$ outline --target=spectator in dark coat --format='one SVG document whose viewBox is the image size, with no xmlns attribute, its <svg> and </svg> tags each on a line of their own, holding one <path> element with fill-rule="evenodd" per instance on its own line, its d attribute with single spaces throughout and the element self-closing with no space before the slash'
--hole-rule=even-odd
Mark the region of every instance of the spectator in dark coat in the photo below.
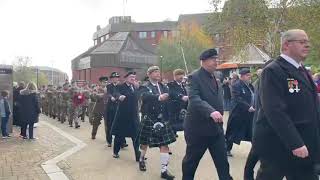
<svg viewBox="0 0 320 180">
<path fill-rule="evenodd" d="M 21 115 L 22 119 L 21 118 L 22 126 L 22 135 L 24 139 L 27 139 L 26 130 L 28 125 L 29 127 L 29 139 L 34 139 L 33 135 L 33 131 L 34 123 L 38 122 L 38 117 L 40 113 L 40 109 L 38 101 L 36 84 L 32 83 L 28 83 L 26 89 L 21 90 L 20 93 L 20 98 L 19 100 L 21 109 L 20 110 Z"/>
<path fill-rule="evenodd" d="M 14 87 L 13 92 L 13 125 L 21 126 L 21 118 L 18 116 L 20 115 L 19 110 L 19 103 L 20 91 L 24 89 L 25 88 L 25 84 L 22 80 L 20 83 L 19 81 L 18 87 Z"/>
</svg>

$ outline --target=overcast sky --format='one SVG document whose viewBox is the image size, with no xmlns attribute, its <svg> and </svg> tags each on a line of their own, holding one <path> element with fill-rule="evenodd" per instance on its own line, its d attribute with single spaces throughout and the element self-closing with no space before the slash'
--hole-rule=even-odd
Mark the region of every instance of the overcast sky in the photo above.
<svg viewBox="0 0 320 180">
<path fill-rule="evenodd" d="M 37 65 L 52 66 L 66 72 L 71 76 L 71 59 L 83 52 L 93 45 L 92 37 L 97 25 L 106 26 L 110 17 L 115 16 L 122 16 L 124 11 L 123 0 L 0 0 L 0 63 L 11 64 L 13 60 L 16 56 L 28 56 L 32 58 L 32 64 Z M 129 15 L 137 22 L 143 22 L 162 21 L 166 19 L 177 20 L 179 14 L 201 13 L 210 12 L 209 0 L 127 0 L 125 7 L 125 15 Z"/>
</svg>

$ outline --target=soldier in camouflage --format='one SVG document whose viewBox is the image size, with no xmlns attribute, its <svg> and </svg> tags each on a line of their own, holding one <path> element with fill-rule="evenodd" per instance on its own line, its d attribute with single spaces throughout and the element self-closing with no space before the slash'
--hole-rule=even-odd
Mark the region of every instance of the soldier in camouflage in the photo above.
<svg viewBox="0 0 320 180">
<path fill-rule="evenodd" d="M 81 106 L 83 102 L 83 95 L 81 95 L 80 89 L 77 85 L 76 82 L 72 82 L 71 87 L 69 90 L 69 93 L 70 97 L 68 106 L 69 108 L 69 126 L 72 127 L 73 127 L 73 121 L 75 125 L 75 127 L 76 129 L 80 127 L 79 117 L 80 117 L 81 110 Z"/>
<path fill-rule="evenodd" d="M 46 98 L 48 106 L 48 113 L 49 117 L 53 117 L 53 102 L 52 104 L 53 100 L 53 90 L 54 92 L 53 87 L 52 85 L 48 85 L 48 87 L 46 93 Z"/>
<path fill-rule="evenodd" d="M 92 114 L 93 107 L 95 103 L 94 92 L 96 92 L 96 85 L 92 85 L 90 91 L 89 97 L 88 108 L 88 114 L 89 122 L 92 126 L 93 116 L 92 117 L 93 112 Z"/>
<path fill-rule="evenodd" d="M 104 95 L 104 91 L 103 87 L 99 86 L 96 91 L 92 94 L 92 98 L 94 99 L 94 103 L 92 111 L 92 126 L 93 124 L 92 133 L 92 137 L 90 138 L 95 139 L 96 137 L 97 131 L 103 117 L 104 111 L 104 100 L 103 102 Z"/>
<path fill-rule="evenodd" d="M 61 107 L 60 116 L 60 122 L 63 123 L 66 121 L 67 113 L 68 115 L 68 100 L 70 99 L 68 89 L 69 91 L 69 85 L 67 84 L 66 83 L 63 87 L 62 91 L 60 93 L 61 105 L 60 109 Z"/>
</svg>

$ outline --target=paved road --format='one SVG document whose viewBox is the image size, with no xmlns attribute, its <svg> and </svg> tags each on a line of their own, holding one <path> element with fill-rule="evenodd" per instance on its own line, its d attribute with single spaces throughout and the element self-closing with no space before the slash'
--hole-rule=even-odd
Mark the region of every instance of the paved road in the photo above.
<svg viewBox="0 0 320 180">
<path fill-rule="evenodd" d="M 140 172 L 138 169 L 138 165 L 134 160 L 134 154 L 131 140 L 127 139 L 129 147 L 120 152 L 120 159 L 114 159 L 112 156 L 112 149 L 105 146 L 103 126 L 100 126 L 96 140 L 91 140 L 90 138 L 91 126 L 86 122 L 81 125 L 81 129 L 78 130 L 72 129 L 53 120 L 47 120 L 51 123 L 85 142 L 87 146 L 79 152 L 71 156 L 58 164 L 64 171 L 70 179 L 79 180 L 107 180 L 105 179 L 112 180 L 116 179 L 119 180 L 155 180 L 160 179 L 159 175 L 160 171 L 159 156 L 159 149 L 155 148 L 148 151 L 147 156 L 148 157 L 147 164 L 148 172 Z M 247 154 L 250 148 L 250 144 L 243 143 L 239 146 L 235 145 L 233 151 L 234 157 L 229 159 L 232 176 L 237 180 L 242 180 L 243 169 Z M 181 164 L 185 151 L 185 141 L 183 137 L 183 133 L 180 133 L 177 142 L 171 146 L 172 154 L 169 167 L 171 172 L 176 175 L 177 179 L 181 179 L 182 174 L 181 168 Z M 207 151 L 200 164 L 196 176 L 195 180 L 208 180 L 217 179 L 216 171 L 210 155 Z"/>
<path fill-rule="evenodd" d="M 39 119 L 53 125 L 79 139 L 88 145 L 83 149 L 58 163 L 58 165 L 70 179 L 75 180 L 155 180 L 159 179 L 160 169 L 159 148 L 150 149 L 147 154 L 147 172 L 139 172 L 138 164 L 135 162 L 131 139 L 127 139 L 129 147 L 120 152 L 120 159 L 114 159 L 112 156 L 112 148 L 105 147 L 105 142 L 103 126 L 100 126 L 96 140 L 90 140 L 91 127 L 87 121 L 81 124 L 81 128 L 77 129 L 71 128 L 54 120 L 42 115 Z M 75 145 L 45 125 L 42 125 L 35 130 L 39 139 L 35 141 L 31 141 L 22 140 L 17 137 L 10 140 L 0 141 L 0 179 L 39 179 L 44 180 L 49 179 L 41 168 L 40 164 L 75 146 Z M 234 157 L 229 159 L 232 176 L 237 180 L 241 180 L 245 161 L 247 154 L 250 148 L 250 144 L 243 143 L 239 146 L 235 145 L 233 151 Z M 171 157 L 169 168 L 172 173 L 177 176 L 177 180 L 181 179 L 181 164 L 185 151 L 185 141 L 183 137 L 183 133 L 179 133 L 179 137 L 176 143 L 170 146 L 173 153 Z M 210 155 L 206 152 L 198 168 L 195 180 L 208 180 L 217 179 L 216 171 Z M 31 173 L 27 174 L 18 167 L 25 166 L 31 166 Z M 17 131 L 14 136 L 18 136 Z M 30 160 L 32 163 L 27 164 Z"/>
<path fill-rule="evenodd" d="M 45 180 L 49 179 L 41 167 L 42 163 L 50 159 L 55 157 L 70 148 L 74 146 L 74 144 L 48 127 L 44 126 L 39 126 L 41 127 L 35 128 L 35 136 L 39 138 L 38 140 L 24 140 L 19 137 L 20 129 L 16 127 L 13 128 L 12 138 L 8 139 L 0 139 L 0 180 Z"/>
</svg>

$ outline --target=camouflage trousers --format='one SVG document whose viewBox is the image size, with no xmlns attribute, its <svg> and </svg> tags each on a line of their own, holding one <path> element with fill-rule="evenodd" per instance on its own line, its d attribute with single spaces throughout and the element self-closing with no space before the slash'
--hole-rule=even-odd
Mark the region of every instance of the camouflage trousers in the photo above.
<svg viewBox="0 0 320 180">
<path fill-rule="evenodd" d="M 63 123 L 67 120 L 66 119 L 68 112 L 68 106 L 64 104 L 62 104 L 59 108 L 59 117 L 58 117 L 61 123 Z"/>
<path fill-rule="evenodd" d="M 51 118 L 53 115 L 53 106 L 52 102 L 49 102 L 48 105 L 48 114 Z"/>
<path fill-rule="evenodd" d="M 42 113 L 46 115 L 48 115 L 48 104 L 47 103 L 43 103 L 42 106 Z"/>
<path fill-rule="evenodd" d="M 87 109 L 88 114 L 89 122 L 92 126 L 93 124 L 93 111 L 92 113 L 93 109 L 95 103 L 94 102 L 90 102 L 88 106 L 88 111 Z"/>
<path fill-rule="evenodd" d="M 80 123 L 79 119 L 81 112 L 82 108 L 81 110 L 81 106 L 71 106 L 69 110 L 69 117 L 68 119 L 70 127 L 72 127 L 74 122 L 75 126 L 78 126 Z"/>
<path fill-rule="evenodd" d="M 96 133 L 97 135 L 98 127 L 100 126 L 102 118 L 103 118 L 103 113 L 93 113 L 92 116 L 92 127 L 93 125 L 92 132 L 92 139 L 95 139 Z M 104 120 L 105 124 L 104 122 L 105 126 L 105 132 L 106 130 L 106 123 Z"/>
<path fill-rule="evenodd" d="M 81 105 L 81 114 L 80 115 L 82 122 L 84 122 L 86 114 L 87 116 L 88 114 L 88 106 L 87 105 L 83 105 L 82 107 Z"/>
<path fill-rule="evenodd" d="M 59 117 L 58 116 L 58 108 L 59 104 L 56 102 L 53 103 L 52 114 L 53 118 Z"/>
</svg>

